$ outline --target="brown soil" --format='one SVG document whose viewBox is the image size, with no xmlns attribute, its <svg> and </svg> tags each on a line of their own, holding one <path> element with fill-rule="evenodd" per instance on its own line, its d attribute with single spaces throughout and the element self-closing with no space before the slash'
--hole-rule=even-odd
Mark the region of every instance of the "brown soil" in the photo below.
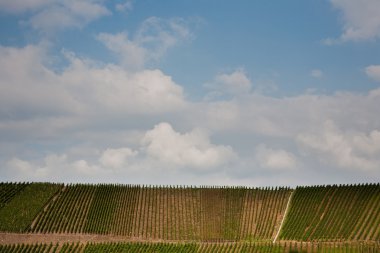
<svg viewBox="0 0 380 253">
<path fill-rule="evenodd" d="M 145 242 L 156 243 L 160 242 L 171 243 L 176 243 L 180 242 L 185 243 L 194 241 L 174 240 L 163 240 L 143 239 L 135 237 L 130 237 L 110 235 L 82 234 L 46 234 L 30 233 L 26 234 L 10 233 L 0 233 L 0 245 L 19 244 L 24 243 L 24 244 L 47 243 L 51 243 L 55 244 L 58 243 L 61 245 L 64 243 L 74 243 L 79 242 L 85 244 L 93 242 L 93 243 L 112 242 Z M 336 245 L 349 243 L 354 242 L 360 242 L 358 241 L 329 241 L 331 242 L 325 241 L 327 242 L 319 242 L 325 244 L 334 244 Z M 301 243 L 300 241 L 282 240 L 278 241 L 281 245 L 289 244 L 290 242 L 295 243 Z M 219 242 L 214 242 L 216 244 L 234 244 L 239 242 L 227 241 L 223 241 Z M 368 243 L 378 244 L 380 242 L 374 241 L 365 241 Z M 304 245 L 312 243 L 310 242 L 303 242 Z M 207 242 L 209 244 L 213 242 L 208 242 Z"/>
<path fill-rule="evenodd" d="M 46 243 L 57 243 L 61 244 L 64 243 L 80 242 L 86 244 L 92 242 L 100 243 L 103 242 L 162 242 L 162 240 L 146 240 L 138 238 L 122 236 L 108 235 L 86 234 L 76 234 L 50 233 L 52 234 L 34 233 L 21 234 L 15 233 L 0 233 L 0 245 L 14 244 L 18 244 L 25 243 L 23 244 Z M 164 241 L 167 242 L 175 242 L 173 241 Z"/>
</svg>

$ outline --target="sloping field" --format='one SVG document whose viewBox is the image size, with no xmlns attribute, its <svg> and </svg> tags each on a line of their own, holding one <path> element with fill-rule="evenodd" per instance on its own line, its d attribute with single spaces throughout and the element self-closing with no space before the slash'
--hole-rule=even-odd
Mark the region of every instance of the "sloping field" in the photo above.
<svg viewBox="0 0 380 253">
<path fill-rule="evenodd" d="M 7 245 L 0 245 L 0 252 L 5 253 L 25 252 L 34 253 L 120 253 L 225 253 L 230 252 L 253 253 L 294 253 L 298 252 L 311 253 L 323 253 L 327 252 L 332 253 L 374 253 L 379 252 L 380 248 L 378 244 L 317 244 L 319 243 L 309 244 L 294 243 L 292 244 L 252 243 L 227 243 L 223 244 L 207 243 L 145 243 L 138 242 L 130 243 L 102 243 L 92 244 L 70 243 L 65 243 L 61 245 L 55 244 Z"/>
<path fill-rule="evenodd" d="M 125 186 L 119 185 L 71 185 L 66 187 L 57 199 L 53 200 L 37 218 L 30 231 L 36 233 L 85 233 L 121 235 L 139 238 L 173 240 L 200 240 L 204 241 L 243 240 L 270 240 L 277 231 L 288 199 L 291 191 L 287 188 L 271 189 L 227 188 L 157 187 Z"/>
<path fill-rule="evenodd" d="M 63 186 L 58 184 L 36 183 L 31 184 L 2 184 L 2 192 L 4 190 L 1 195 L 10 196 L 2 199 L 2 207 L 0 210 L 0 231 L 25 232 L 31 225 L 34 219 L 43 209 L 45 205 Z"/>
<path fill-rule="evenodd" d="M 170 187 L 102 184 L 98 185 L 78 184 L 68 185 L 44 183 L 0 183 L 0 252 L 86 253 L 91 252 L 203 252 L 207 253 L 222 252 L 240 252 L 281 253 L 304 252 L 343 253 L 380 252 L 380 184 L 298 187 L 294 190 L 287 188 L 208 187 Z M 280 236 L 276 242 L 272 242 L 278 232 Z"/>
<path fill-rule="evenodd" d="M 380 241 L 380 184 L 371 184 L 370 185 L 336 186 L 297 187 L 291 202 L 292 202 L 280 235 L 281 240 L 289 240 L 310 241 L 314 240 L 325 241 L 339 240 Z"/>
<path fill-rule="evenodd" d="M 27 186 L 30 184 L 28 183 L 0 183 L 0 209 L 4 207 L 7 203 L 11 201 L 14 196 L 15 196 Z"/>
</svg>

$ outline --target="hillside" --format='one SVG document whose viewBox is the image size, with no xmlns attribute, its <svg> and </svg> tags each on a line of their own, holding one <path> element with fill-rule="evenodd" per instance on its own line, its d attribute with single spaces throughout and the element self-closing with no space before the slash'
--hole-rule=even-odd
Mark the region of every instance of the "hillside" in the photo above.
<svg viewBox="0 0 380 253">
<path fill-rule="evenodd" d="M 41 212 L 43 208 L 51 199 L 63 186 L 58 184 L 36 183 L 31 184 L 21 183 L 20 184 L 14 183 L 2 183 L 0 186 L 1 191 L 0 196 L 0 231 L 21 232 L 28 230 L 28 229 L 37 215 Z"/>
<path fill-rule="evenodd" d="M 150 243 L 129 242 L 125 243 L 92 243 L 88 244 L 74 243 L 65 243 L 61 245 L 55 244 L 42 244 L 20 245 L 0 245 L 0 252 L 5 253 L 23 252 L 44 253 L 102 253 L 106 252 L 113 253 L 224 253 L 233 252 L 256 253 L 282 253 L 311 252 L 348 253 L 374 253 L 379 252 L 380 248 L 375 244 L 330 244 L 312 244 L 290 243 L 286 245 L 267 243 L 231 243 L 227 244 L 199 243 Z"/>
<path fill-rule="evenodd" d="M 99 185 L 75 184 L 68 185 L 44 183 L 0 183 L 0 227 L 1 235 L 0 252 L 190 252 L 380 252 L 380 184 L 299 187 L 295 189 L 283 188 L 211 187 L 174 187 L 100 184 Z M 22 241 L 21 236 L 18 244 L 11 243 L 6 239 L 9 232 L 12 238 L 18 238 L 14 232 L 35 235 L 37 239 Z M 54 240 L 57 235 L 72 236 L 67 245 L 61 240 Z M 100 239 L 90 240 L 98 234 Z"/>
<path fill-rule="evenodd" d="M 284 240 L 312 241 L 316 240 L 321 241 L 337 240 L 364 241 L 380 241 L 380 189 L 379 185 L 356 185 L 354 186 L 334 186 L 298 187 L 295 191 L 289 211 L 281 233 L 280 238 Z"/>
<path fill-rule="evenodd" d="M 62 188 L 61 194 L 47 205 L 44 211 L 40 213 L 27 231 L 35 233 L 86 233 L 119 235 L 149 239 L 178 240 L 195 240 L 208 241 L 271 240 L 277 230 L 290 194 L 290 190 L 285 188 L 277 189 L 218 188 L 160 187 L 151 187 L 108 185 L 71 185 Z"/>
</svg>

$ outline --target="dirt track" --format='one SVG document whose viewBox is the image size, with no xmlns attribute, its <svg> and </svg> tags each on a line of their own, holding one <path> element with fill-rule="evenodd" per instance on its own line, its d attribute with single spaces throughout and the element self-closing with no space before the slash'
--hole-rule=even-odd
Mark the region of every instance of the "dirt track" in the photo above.
<svg viewBox="0 0 380 253">
<path fill-rule="evenodd" d="M 77 242 L 85 243 L 94 242 L 116 242 L 139 241 L 148 241 L 146 240 L 142 240 L 138 238 L 132 238 L 119 236 L 109 235 L 104 235 L 82 234 L 29 234 L 7 233 L 0 233 L 0 244 L 15 244 L 22 243 L 26 244 L 41 243 L 52 243 Z M 153 240 L 149 240 L 150 242 L 155 241 Z M 158 239 L 157 242 L 161 242 Z"/>
<path fill-rule="evenodd" d="M 108 242 L 156 242 L 175 243 L 182 242 L 180 243 L 190 242 L 194 241 L 183 241 L 151 239 L 135 238 L 111 235 L 82 234 L 43 234 L 31 233 L 27 234 L 11 233 L 0 233 L 0 245 L 17 244 L 25 243 L 23 244 L 48 243 L 46 244 L 54 243 L 52 244 L 58 243 L 61 245 L 66 242 L 80 242 L 85 244 L 93 242 L 95 243 Z M 322 244 L 332 244 L 336 245 L 341 244 L 351 243 L 354 241 L 335 241 L 327 242 L 327 241 Z M 210 242 L 200 242 L 198 243 L 219 244 L 233 244 L 238 242 L 228 241 L 214 242 L 208 241 Z M 299 241 L 282 241 L 276 241 L 282 245 L 289 244 L 290 242 L 295 243 L 302 243 Z M 367 243 L 379 244 L 379 242 L 373 241 L 367 241 Z M 306 245 L 312 242 L 302 242 Z"/>
</svg>

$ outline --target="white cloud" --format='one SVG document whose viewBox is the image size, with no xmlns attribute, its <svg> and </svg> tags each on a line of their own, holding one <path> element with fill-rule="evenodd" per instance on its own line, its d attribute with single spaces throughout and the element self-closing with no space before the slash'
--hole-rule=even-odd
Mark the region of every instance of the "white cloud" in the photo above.
<svg viewBox="0 0 380 253">
<path fill-rule="evenodd" d="M 0 114 L 7 115 L 11 117 L 17 117 L 17 115 L 36 112 L 40 115 L 53 114 L 57 115 L 69 112 L 73 109 L 80 110 L 80 105 L 59 83 L 59 77 L 52 71 L 43 65 L 47 58 L 45 51 L 39 46 L 28 46 L 23 48 L 0 47 Z"/>
<path fill-rule="evenodd" d="M 302 133 L 297 136 L 297 140 L 301 147 L 310 151 L 312 155 L 316 155 L 323 162 L 330 162 L 339 167 L 348 169 L 367 170 L 374 170 L 379 168 L 380 164 L 380 131 L 374 130 L 369 133 L 345 131 L 340 130 L 332 121 L 326 121 L 323 126 L 319 131 Z"/>
<path fill-rule="evenodd" d="M 200 118 L 194 121 L 198 122 L 199 120 L 199 125 L 205 125 L 207 128 L 221 131 L 229 129 L 233 129 L 237 127 L 236 124 L 239 124 L 241 119 L 240 117 L 241 109 L 237 103 L 229 101 L 214 101 L 210 102 L 204 103 L 198 105 L 193 109 L 193 113 L 188 115 L 193 116 L 197 115 Z"/>
<path fill-rule="evenodd" d="M 119 3 L 115 5 L 115 9 L 118 11 L 125 12 L 131 11 L 133 8 L 133 2 L 132 0 L 128 0 L 122 3 Z"/>
<path fill-rule="evenodd" d="M 170 76 L 166 76 L 159 70 L 145 70 L 131 73 L 126 71 L 122 68 L 114 65 L 97 66 L 85 60 L 69 55 L 70 65 L 60 73 L 53 72 L 44 65 L 44 50 L 37 46 L 28 46 L 20 49 L 0 47 L 0 107 L 0 114 L 12 118 L 24 115 L 42 117 L 52 116 L 52 117 L 72 115 L 88 115 L 103 113 L 118 114 L 122 113 L 135 114 L 155 114 L 179 110 L 185 106 L 182 87 L 173 82 Z"/>
<path fill-rule="evenodd" d="M 182 87 L 173 82 L 170 76 L 167 76 L 159 70 L 145 70 L 133 73 L 127 72 L 124 69 L 114 65 L 110 65 L 100 68 L 92 68 L 88 66 L 83 62 L 75 62 L 73 67 L 64 72 L 60 78 L 62 84 L 66 83 L 71 93 L 76 96 L 79 96 L 81 101 L 85 101 L 89 110 L 97 108 L 114 113 L 121 112 L 125 112 L 133 114 L 150 113 L 159 113 L 179 110 L 185 106 Z"/>
<path fill-rule="evenodd" d="M 380 91 L 374 90 L 366 94 L 342 93 L 331 95 L 303 95 L 285 98 L 273 98 L 255 94 L 237 100 L 194 103 L 170 117 L 180 130 L 174 130 L 169 123 L 161 123 L 147 131 L 141 128 L 149 129 L 152 125 L 143 120 L 131 126 L 125 122 L 134 122 L 137 118 L 129 114 L 125 121 L 117 122 L 117 127 L 127 131 L 138 130 L 138 138 L 127 138 L 118 131 L 112 131 L 112 117 L 105 120 L 101 114 L 96 114 L 101 122 L 105 122 L 106 127 L 100 127 L 92 119 L 84 131 L 81 127 L 73 124 L 64 127 L 72 129 L 68 141 L 88 144 L 82 146 L 93 148 L 88 152 L 82 152 L 79 146 L 76 151 L 65 150 L 57 152 L 65 155 L 50 156 L 55 163 L 44 157 L 39 162 L 16 158 L 7 164 L 13 180 L 21 180 L 24 170 L 27 180 L 54 180 L 70 182 L 77 181 L 115 182 L 172 183 L 178 178 L 188 183 L 233 181 L 243 183 L 261 179 L 273 185 L 273 173 L 281 173 L 282 182 L 296 182 L 300 175 L 309 177 L 312 183 L 320 183 L 324 169 L 335 175 L 328 178 L 333 184 L 341 179 L 340 174 L 344 168 L 345 178 L 360 172 L 364 179 L 370 175 L 375 179 L 379 179 L 380 155 L 380 120 L 377 116 L 380 100 Z M 53 124 L 46 119 L 41 119 L 37 125 L 35 120 L 26 119 L 22 121 L 14 121 L 7 131 L 1 126 L 7 123 L 2 119 L 0 126 L 1 136 L 12 136 L 12 132 L 21 127 L 28 132 L 20 141 L 24 143 L 26 139 L 36 142 L 48 138 L 49 131 L 56 131 L 63 126 L 59 121 Z M 67 136 L 58 134 L 50 141 L 56 146 L 67 146 Z M 212 130 L 214 142 L 210 140 L 209 135 L 195 127 Z M 0 144 L 1 150 L 6 150 L 7 144 Z M 247 155 L 247 150 L 254 150 L 253 158 L 251 153 Z M 26 155 L 30 153 L 30 147 L 26 147 Z M 7 157 L 18 156 L 18 151 Z M 37 132 L 38 138 L 32 138 Z M 14 136 L 9 138 L 17 142 Z M 89 118 L 84 113 L 82 117 Z M 195 128 L 191 131 L 183 130 Z"/>
<path fill-rule="evenodd" d="M 102 168 L 99 164 L 91 163 L 84 159 L 72 160 L 65 154 L 57 155 L 59 154 L 51 154 L 46 156 L 41 160 L 28 161 L 16 157 L 9 160 L 6 164 L 8 172 L 12 175 L 12 180 L 25 181 L 51 181 L 60 182 L 64 181 L 75 182 L 83 182 L 98 181 L 101 179 L 108 181 L 113 172 L 108 168 Z"/>
<path fill-rule="evenodd" d="M 32 178 L 41 176 L 40 173 L 34 171 L 34 169 L 32 165 L 28 162 L 15 157 L 16 158 L 13 158 L 7 162 L 7 166 L 11 171 L 12 169 L 12 177 L 16 179 L 14 180 L 19 180 L 24 181 L 29 180 Z"/>
<path fill-rule="evenodd" d="M 264 145 L 260 145 L 256 148 L 255 153 L 255 159 L 262 168 L 265 168 L 277 170 L 282 170 L 284 169 L 288 170 L 295 169 L 297 165 L 297 160 L 295 155 L 285 150 L 281 149 L 275 149 L 269 148 Z"/>
<path fill-rule="evenodd" d="M 135 36 L 128 36 L 125 32 L 113 34 L 102 33 L 97 36 L 98 40 L 105 44 L 107 48 L 117 54 L 122 64 L 129 69 L 140 69 L 148 63 L 154 63 L 160 60 L 167 51 L 170 48 L 176 45 L 181 41 L 185 41 L 191 39 L 192 35 L 189 29 L 187 21 L 179 18 L 167 19 L 163 19 L 156 17 L 150 17 L 144 21 L 134 35 Z"/>
<path fill-rule="evenodd" d="M 97 38 L 110 50 L 118 54 L 120 58 L 121 64 L 128 69 L 141 69 L 145 64 L 148 59 L 148 51 L 136 42 L 131 41 L 126 33 L 122 32 L 123 33 L 111 34 L 103 33 L 99 34 Z"/>
<path fill-rule="evenodd" d="M 215 145 L 211 143 L 208 135 L 199 129 L 195 129 L 190 132 L 182 134 L 177 132 L 167 123 L 160 123 L 150 130 L 146 131 L 145 135 L 141 137 L 139 145 L 135 150 L 128 147 L 112 148 L 101 150 L 90 151 L 90 155 L 85 158 L 76 158 L 74 153 L 78 153 L 78 147 L 74 152 L 67 150 L 72 155 L 67 155 L 67 152 L 60 154 L 50 154 L 39 160 L 25 160 L 15 157 L 6 162 L 7 173 L 12 175 L 13 180 L 28 180 L 79 181 L 85 179 L 86 182 L 91 181 L 109 181 L 110 178 L 128 177 L 133 175 L 148 176 L 146 173 L 153 175 L 175 171 L 182 168 L 187 169 L 188 175 L 195 175 L 200 171 L 208 171 L 216 168 L 221 169 L 227 164 L 231 162 L 236 156 L 231 147 L 220 145 Z"/>
<path fill-rule="evenodd" d="M 129 166 L 128 165 L 129 159 L 135 157 L 138 153 L 138 152 L 126 147 L 124 148 L 112 149 L 110 148 L 106 149 L 101 156 L 99 160 L 99 161 L 103 167 L 113 169 L 118 169 Z"/>
<path fill-rule="evenodd" d="M 224 73 L 216 75 L 213 81 L 204 85 L 208 89 L 213 92 L 208 96 L 218 96 L 226 94 L 234 95 L 245 94 L 250 93 L 252 84 L 250 80 L 247 76 L 244 70 L 239 69 L 229 74 Z"/>
<path fill-rule="evenodd" d="M 380 82 L 380 65 L 373 65 L 366 67 L 365 71 L 367 75 L 368 76 L 374 80 Z"/>
<path fill-rule="evenodd" d="M 66 0 L 61 1 L 55 0 L 48 1 L 46 0 L 35 0 L 21 1 L 17 0 L 13 1 L 0 0 L 0 6 L 3 11 L 13 13 L 22 13 L 28 11 L 32 13 L 31 18 L 23 23 L 25 23 L 35 29 L 50 33 L 60 29 L 71 27 L 81 28 L 91 22 L 103 16 L 112 14 L 104 5 L 103 0 L 84 0 L 80 1 Z"/>
<path fill-rule="evenodd" d="M 313 69 L 310 74 L 311 76 L 315 78 L 319 78 L 323 77 L 323 72 L 319 69 Z"/>
<path fill-rule="evenodd" d="M 343 33 L 339 39 L 327 39 L 325 42 L 329 44 L 348 41 L 360 41 L 372 39 L 376 39 L 380 37 L 380 17 L 379 13 L 380 7 L 380 1 L 376 0 L 363 0 L 359 1 L 355 0 L 330 0 L 334 7 L 338 9 L 342 12 L 343 16 Z"/>
<path fill-rule="evenodd" d="M 329 95 L 307 94 L 302 94 L 297 96 L 277 98 L 254 93 L 227 101 L 209 102 L 203 105 L 204 109 L 199 111 L 200 116 L 189 114 L 189 117 L 198 117 L 197 124 L 208 128 L 215 129 L 222 131 L 233 131 L 239 133 L 249 133 L 262 136 L 288 138 L 292 138 L 299 133 L 323 124 L 323 122 L 329 119 L 333 119 L 342 127 L 370 131 L 380 127 L 380 118 L 377 117 L 380 106 L 380 93 L 377 88 L 367 94 L 343 93 L 338 93 Z M 228 119 L 225 125 L 221 114 L 223 113 L 224 107 L 227 111 Z"/>
<path fill-rule="evenodd" d="M 70 164 L 65 164 L 65 168 L 69 166 L 73 168 L 73 173 L 81 175 L 96 177 L 101 178 L 102 174 L 104 173 L 104 169 L 99 167 L 95 165 L 91 165 L 85 160 L 81 159 L 73 162 Z"/>
<path fill-rule="evenodd" d="M 24 160 L 15 157 L 8 161 L 7 165 L 16 179 L 21 181 L 40 180 L 48 180 L 54 177 L 54 173 L 58 172 L 59 174 L 63 172 L 67 166 L 67 155 L 58 155 L 52 154 L 46 156 L 43 160 L 39 166 L 39 164 Z"/>
<path fill-rule="evenodd" d="M 153 158 L 168 166 L 176 168 L 183 168 L 208 169 L 222 166 L 231 161 L 235 156 L 235 154 L 230 146 L 216 145 L 211 143 L 207 134 L 199 129 L 195 129 L 190 132 L 182 134 L 175 131 L 169 123 L 160 123 L 151 130 L 147 132 L 142 141 L 143 146 L 145 146 L 146 153 Z"/>
<path fill-rule="evenodd" d="M 105 7 L 98 3 L 91 1 L 67 1 L 62 3 L 62 5 L 53 5 L 39 12 L 32 17 L 29 22 L 32 27 L 37 30 L 41 30 L 51 32 L 57 29 L 61 29 L 69 27 L 73 27 L 80 28 L 84 26 L 92 21 L 97 19 L 103 16 L 111 14 Z"/>
<path fill-rule="evenodd" d="M 215 78 L 231 94 L 244 94 L 244 96 L 233 95 L 231 99 L 222 98 L 218 100 L 195 102 L 186 100 L 183 89 L 160 70 L 148 70 L 128 71 L 123 67 L 112 64 L 103 64 L 80 58 L 69 52 L 63 52 L 70 62 L 58 73 L 47 66 L 50 59 L 42 45 L 20 48 L 0 47 L 0 164 L 4 161 L 12 180 L 90 181 L 127 180 L 134 173 L 139 175 L 141 182 L 156 182 L 156 177 L 161 175 L 162 182 L 176 182 L 176 176 L 182 177 L 184 183 L 186 176 L 191 175 L 191 183 L 210 180 L 215 176 L 223 178 L 219 182 L 246 182 L 255 180 L 259 173 L 295 173 L 291 168 L 303 165 L 310 171 L 318 171 L 317 167 L 324 167 L 341 174 L 340 168 L 350 169 L 344 173 L 362 173 L 379 179 L 380 155 L 379 146 L 380 120 L 378 116 L 380 105 L 380 89 L 375 89 L 365 94 L 349 92 L 326 95 L 305 94 L 289 97 L 272 97 L 250 91 L 252 85 L 242 69 L 228 74 L 222 74 Z M 377 66 L 367 67 L 366 73 L 376 80 Z M 264 171 L 255 169 L 251 162 L 252 153 L 247 154 L 247 150 L 254 150 L 254 164 L 268 169 Z M 282 182 L 294 181 L 293 174 L 288 174 Z M 154 124 L 162 121 L 173 122 L 175 129 L 168 123 L 162 123 L 151 129 Z M 197 128 L 205 129 L 213 134 L 212 142 L 207 133 Z M 333 121 L 331 128 L 323 124 L 328 120 Z M 266 143 L 255 150 L 258 143 Z M 60 155 L 44 155 L 52 152 Z M 2 178 L 4 169 L 0 167 Z M 300 153 L 306 156 L 294 156 Z"/>
</svg>

